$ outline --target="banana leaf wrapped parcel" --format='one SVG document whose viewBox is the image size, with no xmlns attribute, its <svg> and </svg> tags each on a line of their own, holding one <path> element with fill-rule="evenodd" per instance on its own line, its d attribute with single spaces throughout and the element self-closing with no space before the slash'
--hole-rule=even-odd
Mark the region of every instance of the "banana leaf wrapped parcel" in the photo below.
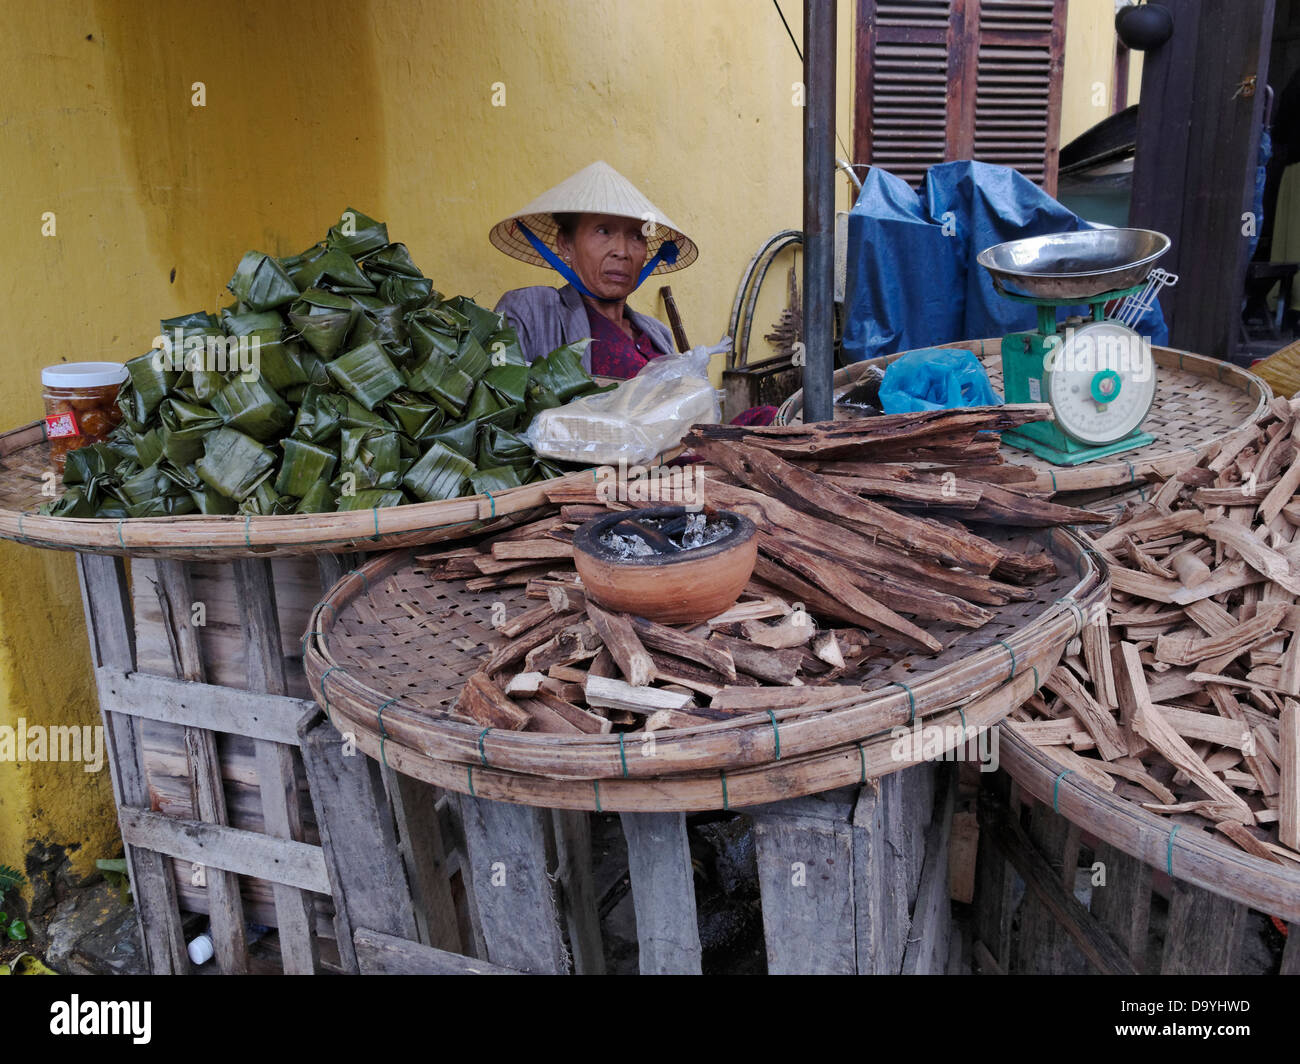
<svg viewBox="0 0 1300 1064">
<path fill-rule="evenodd" d="M 216 313 L 201 311 L 160 321 L 162 348 L 130 360 L 117 401 L 124 420 L 107 441 L 68 453 L 63 496 L 41 509 L 52 516 L 116 518 L 210 514 L 265 515 L 371 509 L 503 490 L 563 474 L 564 468 L 535 454 L 525 435 L 536 413 L 602 390 L 581 367 L 582 345 L 569 345 L 528 366 L 517 336 L 504 319 L 465 296 L 443 297 L 417 267 L 406 245 L 391 241 L 385 224 L 349 207 L 321 242 L 296 255 L 279 258 L 258 250 L 244 254 L 227 286 L 236 300 Z"/>
</svg>

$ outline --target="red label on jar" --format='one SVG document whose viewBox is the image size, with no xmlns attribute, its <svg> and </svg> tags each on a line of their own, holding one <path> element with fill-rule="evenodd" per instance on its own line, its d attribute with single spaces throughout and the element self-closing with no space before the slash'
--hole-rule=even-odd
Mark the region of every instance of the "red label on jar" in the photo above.
<svg viewBox="0 0 1300 1064">
<path fill-rule="evenodd" d="M 47 439 L 55 439 L 79 436 L 81 432 L 74 412 L 68 411 L 45 417 L 46 429 Z"/>
</svg>

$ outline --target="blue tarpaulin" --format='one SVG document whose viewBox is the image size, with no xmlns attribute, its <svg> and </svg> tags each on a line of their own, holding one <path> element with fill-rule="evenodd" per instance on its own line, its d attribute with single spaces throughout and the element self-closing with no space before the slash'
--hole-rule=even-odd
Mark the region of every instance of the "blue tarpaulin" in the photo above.
<svg viewBox="0 0 1300 1064">
<path fill-rule="evenodd" d="M 936 165 L 928 171 L 920 196 L 903 180 L 877 167 L 870 168 L 848 222 L 844 360 L 855 361 L 953 341 L 988 338 L 1037 327 L 1036 308 L 1002 297 L 975 258 L 984 248 L 1010 240 L 1089 228 L 1089 224 L 1072 213 L 1014 169 L 969 160 Z M 1139 321 L 1137 329 L 1159 346 L 1168 343 L 1168 332 L 1158 306 Z M 1061 316 L 1086 312 L 1086 308 L 1063 308 Z"/>
</svg>

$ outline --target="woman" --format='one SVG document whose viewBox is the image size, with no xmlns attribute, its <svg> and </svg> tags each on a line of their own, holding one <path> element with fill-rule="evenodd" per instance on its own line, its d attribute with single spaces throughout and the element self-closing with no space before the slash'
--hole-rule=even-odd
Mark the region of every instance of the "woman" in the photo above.
<svg viewBox="0 0 1300 1064">
<path fill-rule="evenodd" d="M 569 282 L 564 287 L 534 286 L 505 292 L 494 309 L 514 327 L 529 363 L 565 344 L 591 338 L 582 366 L 593 375 L 625 379 L 635 376 L 652 358 L 675 352 L 671 331 L 662 323 L 627 306 L 627 299 L 648 276 L 685 268 L 698 258 L 697 246 L 625 178 L 603 162 L 595 162 L 492 228 L 488 238 L 502 251 L 525 262 L 552 267 Z M 767 425 L 775 414 L 775 407 L 762 407 L 743 413 L 736 423 Z"/>
</svg>

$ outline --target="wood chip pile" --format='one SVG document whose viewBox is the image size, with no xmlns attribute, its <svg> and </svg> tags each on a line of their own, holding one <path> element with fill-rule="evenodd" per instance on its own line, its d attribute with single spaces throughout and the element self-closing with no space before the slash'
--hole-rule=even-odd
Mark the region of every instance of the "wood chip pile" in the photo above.
<svg viewBox="0 0 1300 1064">
<path fill-rule="evenodd" d="M 1111 565 L 1112 595 L 1108 616 L 1089 618 L 1083 635 L 1045 685 L 1045 690 L 1010 717 L 1006 726 L 1074 772 L 1175 821 L 1201 818 L 1245 851 L 1273 863 L 1300 862 L 1300 536 L 1300 400 L 1274 399 L 1255 431 L 1238 437 L 1196 466 L 1165 482 L 1146 502 L 1128 510 L 1095 543 Z"/>
<path fill-rule="evenodd" d="M 583 521 L 630 503 L 598 498 L 598 483 L 547 490 L 558 512 L 475 545 L 419 556 L 417 560 L 434 579 L 464 579 L 470 591 L 522 586 L 537 605 L 498 625 L 499 643 L 451 708 L 452 716 L 493 728 L 568 733 L 691 727 L 789 707 L 833 708 L 861 697 L 861 667 L 881 656 L 942 650 L 931 621 L 975 630 L 992 619 L 998 606 L 1032 600 L 1031 587 L 1057 575 L 1048 554 L 1020 554 L 979 535 L 971 526 L 1003 523 L 1020 529 L 1102 521 L 1089 512 L 1061 506 L 996 482 L 1006 474 L 998 454 L 998 430 L 1045 417 L 1047 408 L 1036 405 L 883 417 L 847 424 L 754 429 L 698 425 L 685 442 L 711 464 L 689 469 L 694 498 L 659 496 L 655 503 L 692 502 L 746 514 L 758 528 L 759 560 L 752 580 L 736 606 L 702 624 L 669 626 L 602 609 L 586 599 L 572 562 L 572 535 Z"/>
</svg>

